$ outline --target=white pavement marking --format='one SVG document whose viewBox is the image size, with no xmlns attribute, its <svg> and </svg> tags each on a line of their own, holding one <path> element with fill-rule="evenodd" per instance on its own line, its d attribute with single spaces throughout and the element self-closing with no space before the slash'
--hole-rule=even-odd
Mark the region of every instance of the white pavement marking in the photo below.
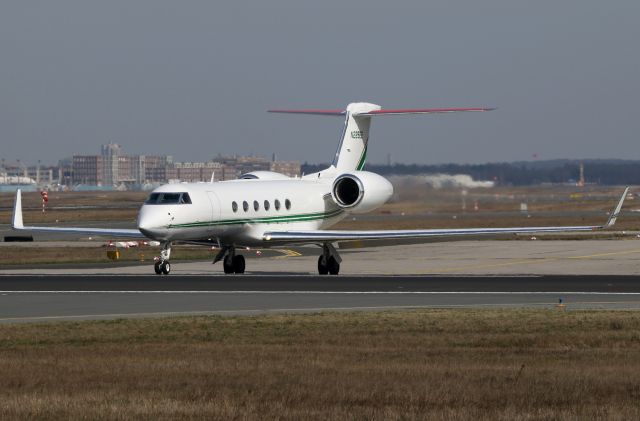
<svg viewBox="0 0 640 421">
<path fill-rule="evenodd" d="M 3 290 L 0 294 L 228 294 L 251 294 L 274 295 L 283 294 L 287 295 L 291 294 L 302 295 L 548 295 L 552 294 L 569 295 L 610 295 L 633 296 L 640 296 L 640 292 L 610 292 L 568 291 L 303 291 L 253 291 L 247 290 L 215 291 L 207 290 L 203 291 L 193 290 L 186 290 L 182 291 L 178 290 L 121 290 L 119 291 L 107 290 Z"/>
</svg>

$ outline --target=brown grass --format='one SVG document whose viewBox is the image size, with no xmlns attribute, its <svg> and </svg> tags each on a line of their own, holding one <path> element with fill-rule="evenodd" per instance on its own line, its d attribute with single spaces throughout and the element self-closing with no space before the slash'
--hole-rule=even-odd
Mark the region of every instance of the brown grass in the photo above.
<svg viewBox="0 0 640 421">
<path fill-rule="evenodd" d="M 495 214 L 490 216 L 474 213 L 459 214 L 454 217 L 450 215 L 416 216 L 392 214 L 379 219 L 362 218 L 358 216 L 348 217 L 331 228 L 334 229 L 351 229 L 355 230 L 378 229 L 461 228 L 521 227 L 532 226 L 561 226 L 584 225 L 603 225 L 608 217 L 604 212 L 600 215 L 579 216 L 572 214 L 547 216 L 534 214 L 529 217 L 525 214 L 507 214 L 503 215 Z M 640 230 L 640 213 L 626 214 L 618 219 L 614 228 L 615 231 L 628 230 Z M 558 235 L 552 235 L 553 238 L 559 238 Z M 574 237 L 570 233 L 568 237 Z"/>
<path fill-rule="evenodd" d="M 108 263 L 114 261 L 107 257 L 107 247 L 22 247 L 17 244 L 10 247 L 2 247 L 0 255 L 0 265 L 44 264 L 51 263 Z M 172 261 L 187 260 L 197 260 L 212 259 L 214 255 L 211 249 L 207 247 L 181 246 L 174 246 L 172 250 Z M 125 261 L 129 262 L 138 261 L 152 262 L 154 257 L 160 254 L 159 247 L 142 247 L 140 248 L 118 248 L 120 255 L 119 261 Z"/>
<path fill-rule="evenodd" d="M 640 319 L 636 312 L 531 310 L 430 310 L 413 312 L 282 315 L 251 317 L 206 317 L 0 326 L 0 418 L 8 419 L 365 419 L 637 419 L 640 415 Z"/>
<path fill-rule="evenodd" d="M 32 223 L 45 223 L 50 224 L 58 222 L 99 221 L 120 221 L 135 222 L 139 208 L 147 196 L 149 192 L 51 192 L 49 196 L 48 209 L 44 215 L 41 210 L 42 204 L 40 194 L 36 192 L 25 192 L 23 196 L 23 205 L 25 222 Z M 0 222 L 9 224 L 15 195 L 3 192 L 0 196 L 0 208 L 5 209 L 0 212 Z M 70 209 L 65 208 L 81 206 L 90 208 Z"/>
</svg>

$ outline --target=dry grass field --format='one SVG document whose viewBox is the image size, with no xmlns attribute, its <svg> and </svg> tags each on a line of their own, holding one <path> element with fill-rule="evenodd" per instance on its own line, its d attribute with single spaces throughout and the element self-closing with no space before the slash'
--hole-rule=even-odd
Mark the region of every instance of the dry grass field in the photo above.
<svg viewBox="0 0 640 421">
<path fill-rule="evenodd" d="M 0 419 L 431 419 L 525 420 L 536 419 L 638 419 L 640 415 L 640 319 L 637 312 L 537 310 L 428 310 L 405 312 L 365 313 L 332 313 L 308 315 L 273 315 L 254 317 L 204 317 L 76 322 L 0 326 Z"/>
<path fill-rule="evenodd" d="M 40 194 L 36 192 L 23 193 L 23 203 L 25 223 L 44 223 L 48 224 L 81 222 L 88 221 L 121 221 L 134 223 L 140 206 L 148 196 L 148 192 L 51 192 L 49 196 L 48 211 L 43 214 L 41 210 L 42 204 Z M 15 194 L 11 193 L 0 193 L 0 223 L 10 223 L 11 216 Z"/>
<path fill-rule="evenodd" d="M 16 243 L 10 247 L 2 247 L 0 255 L 0 266 L 5 265 L 64 263 L 103 263 L 114 262 L 107 257 L 107 247 L 76 247 L 72 246 L 54 247 L 23 247 Z M 183 246 L 178 245 L 172 248 L 172 257 L 173 261 L 188 260 L 202 260 L 213 259 L 214 253 L 209 247 Z M 133 262 L 137 261 L 152 262 L 154 257 L 160 254 L 160 247 L 143 247 L 139 248 L 117 248 L 120 253 L 119 261 Z"/>
</svg>

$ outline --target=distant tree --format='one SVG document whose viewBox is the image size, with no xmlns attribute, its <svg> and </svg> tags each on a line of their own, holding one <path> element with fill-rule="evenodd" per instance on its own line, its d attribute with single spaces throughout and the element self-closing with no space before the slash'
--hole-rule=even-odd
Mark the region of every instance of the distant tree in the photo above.
<svg viewBox="0 0 640 421">
<path fill-rule="evenodd" d="M 397 163 L 391 166 L 383 164 L 367 164 L 366 169 L 383 175 L 411 175 L 440 173 L 445 174 L 466 174 L 477 180 L 490 180 L 502 185 L 510 185 L 519 186 L 546 183 L 560 183 L 575 182 L 579 179 L 581 162 L 585 167 L 585 177 L 587 182 L 607 185 L 640 184 L 640 161 L 616 160 L 549 160 L 545 161 L 527 161 L 508 163 L 464 164 L 456 164 L 452 163 L 431 165 Z M 310 164 L 306 162 L 302 165 L 302 172 L 308 174 L 327 168 L 330 164 Z"/>
</svg>

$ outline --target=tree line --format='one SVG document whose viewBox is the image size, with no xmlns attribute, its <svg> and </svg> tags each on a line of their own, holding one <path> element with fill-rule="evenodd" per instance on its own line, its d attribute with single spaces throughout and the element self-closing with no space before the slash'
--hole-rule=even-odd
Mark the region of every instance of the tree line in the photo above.
<svg viewBox="0 0 640 421">
<path fill-rule="evenodd" d="M 475 180 L 486 180 L 493 181 L 498 185 L 508 185 L 519 186 L 552 183 L 556 184 L 577 182 L 580 178 L 580 163 L 584 165 L 584 175 L 586 183 L 593 183 L 603 185 L 617 185 L 640 184 L 640 161 L 620 160 L 548 160 L 544 161 L 532 161 L 474 164 L 456 164 L 452 163 L 429 165 L 399 163 L 391 165 L 367 164 L 365 170 L 374 172 L 383 175 L 399 175 L 440 174 L 468 174 Z M 308 174 L 327 168 L 329 164 L 310 164 L 305 162 L 302 166 L 302 174 Z"/>
</svg>

